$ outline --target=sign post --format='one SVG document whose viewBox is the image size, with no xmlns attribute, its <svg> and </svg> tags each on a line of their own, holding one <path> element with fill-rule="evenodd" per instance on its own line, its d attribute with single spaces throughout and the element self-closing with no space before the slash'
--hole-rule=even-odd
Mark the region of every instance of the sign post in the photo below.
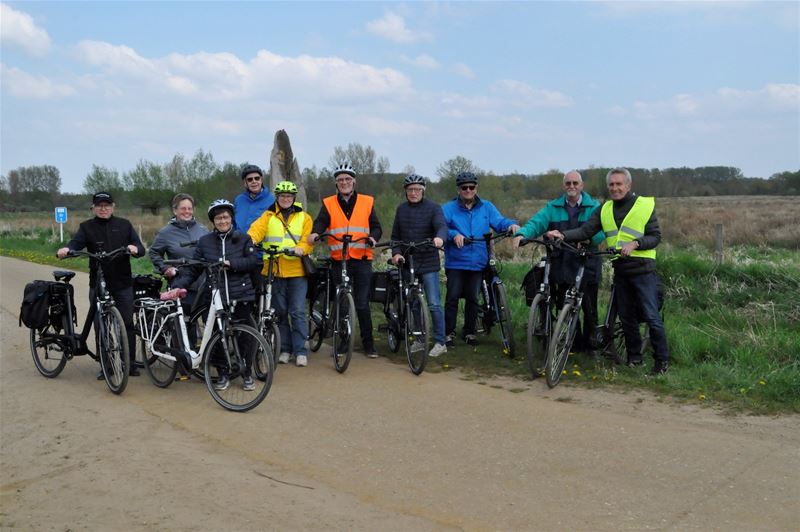
<svg viewBox="0 0 800 532">
<path fill-rule="evenodd" d="M 66 207 L 55 207 L 55 221 L 59 224 L 60 228 L 60 240 L 63 244 L 63 225 L 67 222 L 68 216 Z"/>
</svg>

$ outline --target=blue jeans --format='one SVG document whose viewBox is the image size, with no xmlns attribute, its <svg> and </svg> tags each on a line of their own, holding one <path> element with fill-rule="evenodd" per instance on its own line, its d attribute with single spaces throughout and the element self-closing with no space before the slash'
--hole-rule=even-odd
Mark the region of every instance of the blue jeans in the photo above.
<svg viewBox="0 0 800 532">
<path fill-rule="evenodd" d="M 278 325 L 281 337 L 280 353 L 291 353 L 296 356 L 301 355 L 307 355 L 305 344 L 308 333 L 308 321 L 305 308 L 306 302 L 306 295 L 308 283 L 306 277 L 279 278 L 275 277 L 273 285 L 272 305 L 276 312 L 278 319 Z"/>
<path fill-rule="evenodd" d="M 439 276 L 438 271 L 421 274 L 421 278 L 431 317 L 432 323 L 434 342 L 440 344 L 444 344 L 446 340 L 444 316 L 441 304 Z"/>
<path fill-rule="evenodd" d="M 625 337 L 626 350 L 629 357 L 639 357 L 642 345 L 642 340 L 639 330 L 640 319 L 649 326 L 651 342 L 654 350 L 654 359 L 664 361 L 669 360 L 669 354 L 665 330 L 658 308 L 657 277 L 655 272 L 631 276 L 615 275 L 614 281 L 615 285 L 616 302 Z"/>
<path fill-rule="evenodd" d="M 446 286 L 447 290 L 445 304 L 445 330 L 447 334 L 455 333 L 459 299 L 465 298 L 465 310 L 463 334 L 475 334 L 479 307 L 478 298 L 483 272 L 478 271 L 455 269 L 446 269 L 447 282 Z"/>
</svg>

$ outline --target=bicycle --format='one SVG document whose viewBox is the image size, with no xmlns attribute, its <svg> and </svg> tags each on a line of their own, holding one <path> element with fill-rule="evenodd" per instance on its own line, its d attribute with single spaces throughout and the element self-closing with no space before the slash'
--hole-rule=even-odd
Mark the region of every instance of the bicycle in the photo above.
<svg viewBox="0 0 800 532">
<path fill-rule="evenodd" d="M 211 304 L 207 309 L 199 347 L 195 350 L 189 339 L 183 308 L 178 299 L 186 295 L 185 289 L 175 289 L 162 295 L 160 299 L 143 298 L 136 300 L 138 333 L 141 339 L 145 369 L 155 386 L 165 388 L 173 382 L 180 362 L 188 370 L 203 368 L 202 374 L 208 390 L 214 400 L 225 409 L 240 412 L 248 411 L 262 402 L 270 390 L 274 372 L 273 355 L 270 346 L 257 329 L 249 325 L 233 321 L 231 311 L 223 301 L 221 293 L 221 277 L 224 261 L 206 261 L 195 259 L 164 260 L 165 264 L 180 266 L 201 266 L 206 270 L 211 286 Z M 247 389 L 245 380 L 251 369 L 254 374 L 253 389 Z M 242 377 L 242 386 L 235 386 L 233 381 Z M 227 381 L 227 386 L 218 386 Z"/>
<path fill-rule="evenodd" d="M 528 239 L 524 238 L 518 243 L 520 248 L 531 242 L 545 246 L 545 255 L 540 261 L 538 266 L 542 271 L 541 281 L 531 302 L 527 326 L 527 359 L 532 378 L 540 376 L 544 368 L 551 335 L 555 308 L 555 299 L 551 291 L 550 281 L 551 257 L 553 250 L 560 245 L 560 241 L 556 240 Z"/>
<path fill-rule="evenodd" d="M 325 277 L 315 288 L 309 306 L 309 347 L 314 353 L 320 348 L 323 338 L 333 337 L 333 358 L 336 371 L 342 373 L 346 370 L 351 360 L 354 341 L 354 328 L 355 305 L 352 293 L 353 289 L 347 270 L 347 260 L 342 260 L 341 282 L 336 285 L 335 291 L 331 291 L 334 283 L 331 259 L 321 259 L 317 264 Z M 342 256 L 346 258 L 351 244 L 362 241 L 368 241 L 369 237 L 362 237 L 354 240 L 351 234 L 338 235 L 328 232 L 317 235 L 316 242 L 327 236 L 342 243 Z M 332 299 L 335 303 L 333 312 L 331 308 Z"/>
<path fill-rule="evenodd" d="M 580 248 L 562 241 L 559 246 L 578 255 L 579 265 L 573 284 L 568 288 L 564 298 L 564 303 L 558 314 L 556 324 L 553 328 L 547 352 L 547 359 L 545 365 L 545 376 L 548 387 L 553 388 L 560 382 L 577 330 L 583 294 L 582 282 L 587 259 L 592 256 L 611 255 L 616 254 L 617 250 L 597 251 L 592 251 L 586 248 Z"/>
<path fill-rule="evenodd" d="M 499 324 L 503 353 L 510 358 L 514 358 L 516 353 L 511 314 L 504 283 L 499 276 L 500 271 L 498 267 L 499 263 L 494 251 L 494 242 L 510 236 L 510 232 L 493 233 L 489 232 L 478 238 L 465 238 L 465 244 L 482 241 L 486 243 L 489 259 L 484 269 L 479 293 L 481 298 L 478 313 L 478 320 L 482 327 L 484 333 L 488 335 L 495 324 Z"/>
<path fill-rule="evenodd" d="M 128 380 L 129 348 L 127 334 L 123 319 L 107 287 L 102 267 L 98 267 L 94 285 L 94 300 L 87 313 L 81 333 L 76 335 L 77 319 L 74 302 L 74 288 L 69 282 L 77 273 L 65 270 L 52 271 L 55 282 L 51 282 L 48 287 L 51 299 L 48 324 L 42 328 L 30 330 L 30 345 L 34 363 L 38 371 L 47 378 L 55 378 L 60 374 L 67 362 L 75 356 L 88 355 L 100 363 L 104 379 L 110 391 L 115 394 L 120 394 L 125 390 Z M 70 251 L 65 258 L 85 256 L 102 264 L 128 252 L 126 246 L 107 252 Z M 90 351 L 86 342 L 93 323 L 95 328 L 97 354 Z"/>
<path fill-rule="evenodd" d="M 403 247 L 403 260 L 408 257 L 408 281 L 404 280 L 405 275 L 400 265 L 392 265 L 391 259 L 389 263 L 392 267 L 388 273 L 387 294 L 384 304 L 384 314 L 387 320 L 387 338 L 390 349 L 395 353 L 399 349 L 401 330 L 409 366 L 413 375 L 420 375 L 424 370 L 427 363 L 429 348 L 429 336 L 430 320 L 423 288 L 420 283 L 414 267 L 414 251 L 419 248 L 435 247 L 431 238 L 416 242 L 389 241 L 376 244 L 375 247 Z"/>
</svg>

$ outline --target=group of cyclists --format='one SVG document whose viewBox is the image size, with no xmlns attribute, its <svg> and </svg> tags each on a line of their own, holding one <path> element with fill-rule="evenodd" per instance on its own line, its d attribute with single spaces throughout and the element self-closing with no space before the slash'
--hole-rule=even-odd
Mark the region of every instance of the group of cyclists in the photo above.
<svg viewBox="0 0 800 532">
<path fill-rule="evenodd" d="M 437 358 L 456 344 L 459 299 L 466 300 L 460 340 L 477 347 L 478 290 L 489 253 L 479 238 L 490 231 L 514 234 L 514 248 L 524 238 L 543 236 L 596 246 L 603 242 L 620 252 L 614 263 L 617 298 L 630 366 L 642 364 L 639 320 L 647 322 L 654 348 L 654 375 L 667 372 L 669 355 L 664 330 L 657 304 L 657 283 L 655 275 L 655 249 L 661 237 L 653 199 L 633 194 L 630 172 L 617 167 L 606 175 L 610 200 L 602 205 L 584 191 L 580 173 L 574 170 L 563 175 L 563 193 L 534 215 L 523 227 L 478 194 L 478 176 L 467 170 L 456 175 L 456 197 L 441 205 L 425 197 L 426 179 L 412 172 L 403 180 L 405 199 L 397 207 L 391 232 L 392 242 L 432 241 L 433 246 L 418 250 L 414 256 L 416 273 L 420 278 L 429 308 L 434 342 L 428 354 Z M 238 320 L 253 320 L 253 304 L 268 267 L 260 247 L 284 249 L 273 268 L 272 304 L 278 318 L 281 346 L 274 346 L 280 364 L 308 365 L 306 297 L 309 285 L 303 257 L 310 255 L 321 234 L 326 233 L 334 281 L 341 281 L 342 261 L 347 261 L 364 356 L 377 358 L 370 307 L 370 292 L 375 246 L 383 234 L 373 197 L 357 191 L 357 174 L 347 162 L 333 169 L 336 193 L 325 198 L 314 220 L 297 200 L 298 187 L 290 181 L 279 182 L 271 192 L 265 185 L 260 167 L 247 164 L 241 171 L 243 190 L 234 200 L 216 199 L 206 208 L 211 230 L 195 218 L 195 202 L 191 195 L 179 192 L 172 200 L 173 219 L 156 234 L 148 253 L 155 269 L 168 280 L 169 287 L 187 289 L 186 305 L 206 295 L 208 288 L 201 269 L 166 265 L 165 259 L 193 258 L 224 263 L 222 297 Z M 92 277 L 101 266 L 109 288 L 124 319 L 130 345 L 130 375 L 137 375 L 130 256 L 144 256 L 145 249 L 129 220 L 113 216 L 115 204 L 110 192 L 98 192 L 92 197 L 93 218 L 81 223 L 76 235 L 56 253 L 63 259 L 72 250 L 88 249 L 91 253 L 127 245 L 130 254 L 107 264 L 89 264 Z M 590 353 L 594 348 L 593 330 L 597 320 L 597 287 L 600 277 L 599 260 L 593 260 L 584 276 L 584 326 L 575 347 Z M 578 266 L 566 252 L 553 258 L 551 281 L 562 298 Z M 403 245 L 391 247 L 391 263 L 405 268 Z M 440 291 L 440 249 L 444 251 L 446 294 L 443 306 Z M 352 241 L 344 257 L 342 244 L 333 237 L 350 233 Z M 241 383 L 244 390 L 253 389 L 253 377 L 246 374 Z M 230 384 L 223 374 L 214 386 L 225 390 Z"/>
</svg>

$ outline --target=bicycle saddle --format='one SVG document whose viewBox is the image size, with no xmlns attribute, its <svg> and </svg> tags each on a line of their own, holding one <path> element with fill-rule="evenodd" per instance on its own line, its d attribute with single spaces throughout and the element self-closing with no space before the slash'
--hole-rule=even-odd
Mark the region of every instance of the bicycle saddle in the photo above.
<svg viewBox="0 0 800 532">
<path fill-rule="evenodd" d="M 77 274 L 73 271 L 61 270 L 56 270 L 52 272 L 53 276 L 56 281 L 63 281 L 68 282 Z"/>
</svg>

